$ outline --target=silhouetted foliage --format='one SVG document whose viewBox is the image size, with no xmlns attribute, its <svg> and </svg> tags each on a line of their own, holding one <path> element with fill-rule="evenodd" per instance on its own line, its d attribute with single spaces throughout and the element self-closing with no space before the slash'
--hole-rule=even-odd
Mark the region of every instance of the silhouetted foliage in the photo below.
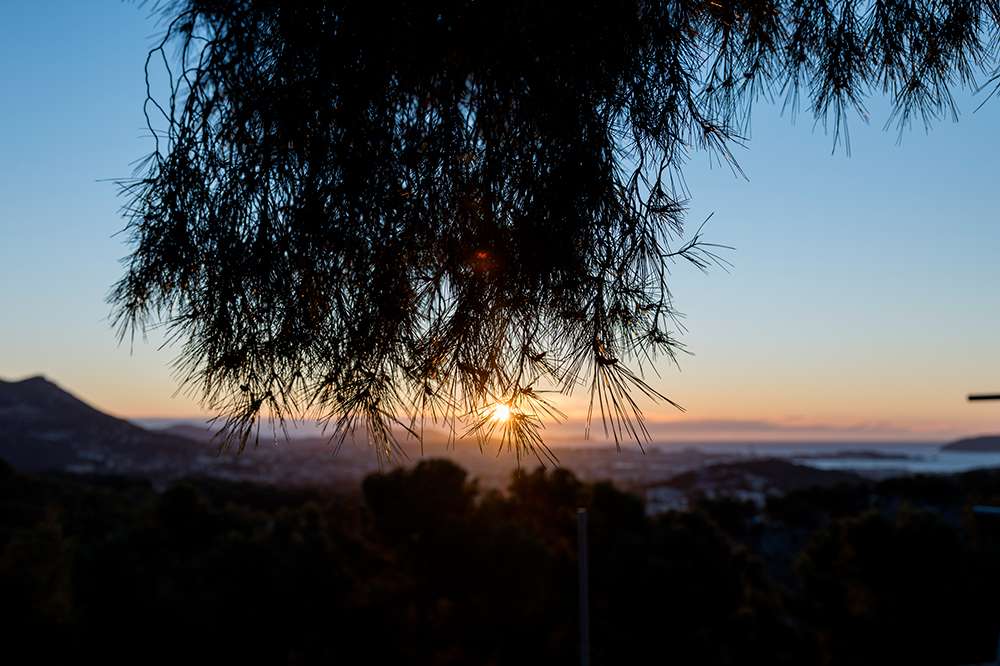
<svg viewBox="0 0 1000 666">
<path fill-rule="evenodd" d="M 820 638 L 827 651 L 824 663 L 882 664 L 887 663 L 973 663 L 995 645 L 995 638 L 980 630 L 982 605 L 986 600 L 977 592 L 975 579 L 960 571 L 966 562 L 956 530 L 932 513 L 903 510 L 893 520 L 872 512 L 840 521 L 815 536 L 800 561 L 804 600 L 816 617 L 811 620 L 825 629 Z M 929 613 L 934 608 L 949 609 L 947 613 Z"/>
<path fill-rule="evenodd" d="M 972 517 L 968 505 L 983 495 L 1000 494 L 1000 471 L 798 491 L 763 510 L 726 500 L 701 502 L 695 511 L 646 517 L 641 500 L 605 483 L 582 483 L 567 472 L 518 472 L 506 492 L 482 492 L 451 462 L 434 460 L 367 478 L 362 497 L 204 480 L 185 480 L 158 494 L 145 483 L 103 478 L 0 476 L 0 622 L 5 629 L 5 655 L 30 654 L 33 664 L 96 660 L 103 664 L 166 663 L 317 664 L 389 663 L 487 665 L 577 662 L 575 508 L 586 506 L 590 515 L 592 643 L 594 665 L 662 661 L 673 664 L 969 664 L 991 659 L 999 630 L 1000 520 Z M 944 483 L 956 491 L 945 496 L 936 492 Z"/>
<path fill-rule="evenodd" d="M 244 446 L 259 415 L 297 416 L 314 409 L 344 434 L 364 424 L 382 455 L 392 454 L 395 426 L 418 433 L 425 417 L 479 432 L 500 426 L 502 445 L 548 456 L 541 434 L 544 419 L 558 416 L 542 395 L 546 385 L 568 392 L 583 384 L 615 441 L 646 437 L 637 395 L 663 399 L 641 378 L 646 361 L 681 350 L 668 282 L 668 265 L 680 258 L 703 270 L 721 259 L 698 232 L 683 239 L 685 205 L 680 168 L 689 151 L 708 148 L 734 167 L 730 147 L 741 140 L 755 99 L 782 95 L 793 108 L 800 100 L 845 139 L 848 110 L 865 116 L 864 98 L 872 89 L 891 96 L 899 126 L 953 112 L 952 90 L 996 66 L 996 0 L 882 0 L 650 1 L 549 3 L 452 1 L 375 3 L 343 0 L 186 0 L 165 4 L 169 27 L 146 65 L 165 69 L 170 92 L 155 95 L 155 73 L 145 111 L 157 146 L 136 180 L 124 183 L 133 253 L 112 298 L 123 335 L 162 319 L 183 347 L 177 365 L 184 381 L 227 417 L 231 434 Z M 510 404 L 513 418 L 499 426 L 482 415 L 496 401 Z"/>
</svg>

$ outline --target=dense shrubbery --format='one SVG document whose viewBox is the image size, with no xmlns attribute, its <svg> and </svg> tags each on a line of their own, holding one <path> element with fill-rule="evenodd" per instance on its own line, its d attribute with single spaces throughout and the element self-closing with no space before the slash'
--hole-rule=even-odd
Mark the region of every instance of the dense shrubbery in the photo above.
<svg viewBox="0 0 1000 666">
<path fill-rule="evenodd" d="M 565 471 L 516 474 L 505 494 L 479 491 L 461 469 L 445 461 L 426 461 L 413 469 L 368 477 L 362 498 L 201 480 L 180 483 L 159 494 L 141 482 L 112 479 L 28 477 L 0 470 L 0 618 L 11 649 L 28 648 L 34 664 L 92 657 L 100 663 L 278 663 L 467 664 L 577 663 L 575 509 L 587 505 L 591 514 L 593 661 L 596 665 L 659 662 L 675 664 L 800 664 L 973 663 L 993 654 L 1000 619 L 995 601 L 1000 584 L 1000 526 L 970 515 L 968 504 L 1000 496 L 1000 473 L 981 473 L 945 479 L 914 479 L 793 493 L 761 510 L 734 502 L 703 503 L 691 512 L 648 519 L 639 500 L 606 484 L 584 484 Z"/>
</svg>

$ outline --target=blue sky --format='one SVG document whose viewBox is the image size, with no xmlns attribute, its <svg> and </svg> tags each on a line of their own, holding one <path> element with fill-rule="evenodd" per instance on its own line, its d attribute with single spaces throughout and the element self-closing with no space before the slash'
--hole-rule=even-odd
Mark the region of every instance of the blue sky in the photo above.
<svg viewBox="0 0 1000 666">
<path fill-rule="evenodd" d="M 995 180 L 1000 166 L 1000 99 L 973 113 L 979 99 L 964 95 L 960 123 L 940 122 L 928 133 L 914 127 L 897 146 L 895 130 L 881 131 L 889 110 L 881 100 L 871 101 L 872 122 L 851 121 L 852 154 L 831 153 L 832 139 L 801 113 L 794 122 L 773 106 L 761 105 L 755 113 L 749 149 L 736 153 L 749 182 L 696 154 L 686 170 L 693 225 L 714 212 L 707 229 L 708 239 L 734 246 L 732 271 L 703 274 L 678 266 L 673 289 L 689 330 L 684 339 L 694 355 L 682 358 L 680 371 L 664 366 L 655 385 L 689 408 L 684 416 L 654 406 L 648 410 L 663 437 L 707 438 L 944 439 L 959 434 L 1000 430 L 1000 405 L 965 403 L 967 391 L 1000 390 L 1000 295 L 1000 241 Z M 0 377 L 12 379 L 41 372 L 109 412 L 132 417 L 201 415 L 195 399 L 177 395 L 169 366 L 173 351 L 159 349 L 160 338 L 119 347 L 108 322 L 105 297 L 128 250 L 116 233 L 123 225 L 113 179 L 130 175 L 133 162 L 151 149 L 142 114 L 144 57 L 159 30 L 147 6 L 98 0 L 92 2 L 10 3 L 0 4 L 0 89 L 0 345 Z"/>
</svg>

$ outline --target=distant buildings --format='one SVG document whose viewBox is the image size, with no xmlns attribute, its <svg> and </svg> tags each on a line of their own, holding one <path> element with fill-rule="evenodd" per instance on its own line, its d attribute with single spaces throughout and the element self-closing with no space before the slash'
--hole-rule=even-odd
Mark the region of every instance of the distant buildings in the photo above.
<svg viewBox="0 0 1000 666">
<path fill-rule="evenodd" d="M 687 494 L 683 491 L 664 483 L 651 486 L 645 489 L 644 496 L 647 515 L 656 515 L 672 511 L 683 511 L 688 509 L 689 505 Z"/>
</svg>

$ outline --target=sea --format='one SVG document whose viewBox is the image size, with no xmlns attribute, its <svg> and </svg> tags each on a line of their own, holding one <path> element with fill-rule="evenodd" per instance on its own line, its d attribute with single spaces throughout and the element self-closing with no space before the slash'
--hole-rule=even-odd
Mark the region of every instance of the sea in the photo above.
<svg viewBox="0 0 1000 666">
<path fill-rule="evenodd" d="M 865 442 L 811 442 L 800 444 L 777 443 L 759 444 L 735 443 L 699 443 L 692 447 L 705 453 L 724 454 L 745 457 L 777 457 L 789 459 L 801 464 L 824 470 L 840 470 L 873 473 L 877 475 L 903 473 L 958 473 L 976 469 L 1000 467 L 1000 452 L 970 452 L 942 450 L 943 445 L 935 443 Z"/>
</svg>

